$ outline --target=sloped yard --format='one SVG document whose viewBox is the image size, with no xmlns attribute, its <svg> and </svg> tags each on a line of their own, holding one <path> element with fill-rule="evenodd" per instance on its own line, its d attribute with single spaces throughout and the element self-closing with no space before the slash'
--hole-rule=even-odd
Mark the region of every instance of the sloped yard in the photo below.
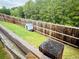
<svg viewBox="0 0 79 59">
<path fill-rule="evenodd" d="M 36 47 L 37 49 L 41 43 L 44 42 L 47 37 L 44 36 L 38 33 L 34 32 L 30 32 L 26 30 L 26 29 L 21 26 L 18 25 L 5 22 L 1 22 L 0 20 L 0 24 L 1 24 L 15 33 L 26 41 L 30 43 L 31 45 Z M 63 57 L 63 59 L 79 59 L 79 49 L 66 45 L 65 45 Z"/>
</svg>

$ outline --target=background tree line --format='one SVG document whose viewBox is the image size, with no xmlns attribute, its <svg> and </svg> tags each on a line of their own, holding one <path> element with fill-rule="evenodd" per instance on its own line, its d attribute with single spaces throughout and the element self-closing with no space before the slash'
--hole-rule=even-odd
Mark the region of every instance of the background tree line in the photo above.
<svg viewBox="0 0 79 59">
<path fill-rule="evenodd" d="M 23 6 L 9 9 L 10 13 L 9 15 L 10 15 L 18 17 L 26 18 L 35 20 L 39 20 L 43 21 L 56 23 L 59 24 L 67 25 L 79 27 L 79 0 L 38 0 L 32 1 L 34 0 L 28 0 L 30 1 L 26 2 L 27 3 Z"/>
</svg>

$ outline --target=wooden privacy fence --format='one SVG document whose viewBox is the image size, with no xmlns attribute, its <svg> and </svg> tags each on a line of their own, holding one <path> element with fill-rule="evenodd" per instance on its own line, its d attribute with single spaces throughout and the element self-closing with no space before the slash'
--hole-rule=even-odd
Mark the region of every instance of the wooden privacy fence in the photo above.
<svg viewBox="0 0 79 59">
<path fill-rule="evenodd" d="M 45 35 L 53 38 L 58 40 L 69 44 L 72 45 L 72 44 L 75 45 L 79 47 L 79 28 L 68 27 L 66 26 L 55 24 L 44 22 L 38 21 L 34 22 L 36 21 L 32 22 L 34 21 L 31 22 L 34 24 L 34 29 L 38 32 L 39 32 Z"/>
<path fill-rule="evenodd" d="M 21 25 L 23 25 L 23 26 L 27 23 L 33 23 L 34 29 L 36 31 L 42 34 L 55 39 L 59 41 L 63 42 L 76 47 L 79 47 L 79 28 L 75 27 L 71 27 L 57 24 L 50 23 L 46 22 L 38 21 L 33 20 L 23 19 L 22 18 L 18 19 L 14 17 L 3 14 L 0 14 L 0 18 L 2 21 L 6 21 L 14 23 Z"/>
</svg>

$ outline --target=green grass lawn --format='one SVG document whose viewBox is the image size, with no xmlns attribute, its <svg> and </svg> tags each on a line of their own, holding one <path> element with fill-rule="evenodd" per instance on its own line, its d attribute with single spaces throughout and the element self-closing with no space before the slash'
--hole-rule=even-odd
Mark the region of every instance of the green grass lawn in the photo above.
<svg viewBox="0 0 79 59">
<path fill-rule="evenodd" d="M 41 43 L 45 41 L 46 37 L 38 33 L 34 32 L 30 32 L 26 30 L 26 29 L 21 26 L 14 24 L 13 24 L 6 22 L 1 22 L 0 20 L 0 24 L 1 24 L 12 31 L 18 35 L 26 41 L 32 45 L 33 45 L 38 48 Z M 63 55 L 63 59 L 79 59 L 79 49 L 72 47 L 68 45 L 64 44 L 65 46 Z"/>
<path fill-rule="evenodd" d="M 38 47 L 44 40 L 45 42 L 46 37 L 35 32 L 31 32 L 26 30 L 26 29 L 21 26 L 19 26 L 15 24 L 8 23 L 2 22 L 0 22 L 0 24 L 4 25 L 6 27 L 14 32 L 25 40 L 29 42 L 30 44 L 36 46 L 34 47 Z"/>
<path fill-rule="evenodd" d="M 10 55 L 5 51 L 5 49 L 1 43 L 0 41 L 0 59 L 11 59 Z"/>
</svg>

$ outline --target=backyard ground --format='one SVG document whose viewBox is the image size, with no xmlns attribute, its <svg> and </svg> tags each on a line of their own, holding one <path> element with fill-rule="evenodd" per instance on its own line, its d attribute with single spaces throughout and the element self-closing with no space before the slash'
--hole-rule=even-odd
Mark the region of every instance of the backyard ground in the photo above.
<svg viewBox="0 0 79 59">
<path fill-rule="evenodd" d="M 3 46 L 1 42 L 0 43 L 0 59 L 11 59 L 10 55 L 6 52 L 6 50 Z"/>
<path fill-rule="evenodd" d="M 28 31 L 23 27 L 18 25 L 6 22 L 4 22 L 0 21 L 0 25 L 1 24 L 15 33 L 29 43 L 33 46 L 35 46 L 37 49 L 41 43 L 45 41 L 47 37 L 40 34 L 36 32 L 32 32 Z M 68 45 L 64 44 L 65 46 L 63 55 L 63 59 L 79 59 L 79 49 L 72 47 Z"/>
</svg>

